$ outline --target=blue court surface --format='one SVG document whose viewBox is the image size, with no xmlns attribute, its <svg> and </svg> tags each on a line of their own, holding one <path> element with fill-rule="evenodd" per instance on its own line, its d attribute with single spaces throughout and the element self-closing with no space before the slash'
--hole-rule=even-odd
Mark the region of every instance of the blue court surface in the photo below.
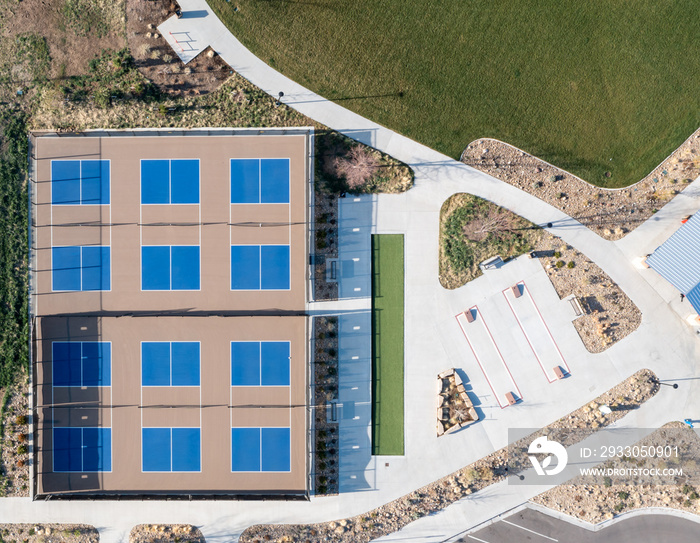
<svg viewBox="0 0 700 543">
<path fill-rule="evenodd" d="M 201 433 L 200 428 L 142 428 L 142 472 L 201 472 Z"/>
<path fill-rule="evenodd" d="M 106 387 L 111 385 L 111 344 L 107 342 L 53 342 L 52 349 L 53 387 L 95 387 L 102 386 Z"/>
<path fill-rule="evenodd" d="M 290 472 L 290 428 L 246 428 L 239 427 L 231 429 L 232 472 Z"/>
<path fill-rule="evenodd" d="M 200 246 L 142 246 L 141 251 L 141 285 L 142 290 L 200 290 Z"/>
<path fill-rule="evenodd" d="M 200 386 L 200 342 L 141 342 L 141 358 L 142 386 Z"/>
<path fill-rule="evenodd" d="M 52 205 L 106 205 L 110 203 L 110 160 L 52 160 L 51 165 L 51 177 Z"/>
<path fill-rule="evenodd" d="M 160 159 L 156 160 L 141 160 L 141 204 L 199 204 L 199 198 L 200 176 L 198 159 Z"/>
<path fill-rule="evenodd" d="M 110 276 L 111 272 L 110 258 L 111 248 L 107 246 L 66 246 L 66 247 L 52 247 L 52 291 L 91 291 L 110 290 L 111 286 Z"/>
<path fill-rule="evenodd" d="M 279 342 L 266 341 L 262 342 L 247 341 L 243 342 L 231 342 L 231 386 L 290 386 L 290 345 L 289 341 Z"/>
<path fill-rule="evenodd" d="M 231 204 L 273 204 L 290 202 L 290 161 L 287 157 L 283 159 L 230 159 Z"/>
<path fill-rule="evenodd" d="M 54 427 L 53 432 L 53 471 L 58 472 L 107 472 L 112 470 L 111 428 L 89 427 L 81 428 L 67 427 Z"/>
<path fill-rule="evenodd" d="M 231 250 L 231 290 L 290 290 L 290 245 L 232 245 Z"/>
</svg>

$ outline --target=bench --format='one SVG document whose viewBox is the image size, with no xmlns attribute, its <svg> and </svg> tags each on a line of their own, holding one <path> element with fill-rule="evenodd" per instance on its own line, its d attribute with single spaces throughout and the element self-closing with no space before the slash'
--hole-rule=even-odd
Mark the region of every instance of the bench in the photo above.
<svg viewBox="0 0 700 543">
<path fill-rule="evenodd" d="M 558 380 L 559 379 L 564 379 L 566 375 L 565 373 L 560 366 L 556 365 L 553 369 L 554 372 Z"/>
<path fill-rule="evenodd" d="M 474 312 L 470 309 L 464 313 L 467 321 L 469 323 L 474 322 L 475 319 Z"/>
<path fill-rule="evenodd" d="M 522 292 L 519 284 L 517 284 L 511 287 L 511 289 L 513 294 L 515 298 L 518 298 L 522 296 Z"/>
<path fill-rule="evenodd" d="M 575 296 L 571 298 L 570 302 L 574 310 L 575 314 L 577 317 L 583 315 L 584 311 L 582 306 L 580 302 L 576 296 Z"/>
<path fill-rule="evenodd" d="M 515 396 L 512 392 L 508 392 L 506 395 L 506 399 L 507 399 L 509 405 L 513 405 L 517 403 L 517 400 Z"/>
</svg>

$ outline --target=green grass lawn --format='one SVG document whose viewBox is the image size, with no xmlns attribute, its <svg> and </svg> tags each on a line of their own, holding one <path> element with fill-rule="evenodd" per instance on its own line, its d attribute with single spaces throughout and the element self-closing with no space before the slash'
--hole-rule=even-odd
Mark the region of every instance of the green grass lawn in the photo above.
<svg viewBox="0 0 700 543">
<path fill-rule="evenodd" d="M 404 455 L 404 240 L 403 235 L 372 235 L 372 332 L 373 336 L 372 349 L 372 447 L 374 455 Z"/>
<path fill-rule="evenodd" d="M 415 0 L 267 0 L 208 0 L 211 5 L 236 36 L 258 56 L 299 83 L 363 115 L 456 158 L 471 140 L 493 136 L 515 145 L 601 186 L 624 186 L 641 179 L 700 125 L 700 26 L 696 0 L 612 0 L 605 2 L 579 2 L 558 0 L 470 2 L 462 0 L 421 1 Z"/>
</svg>

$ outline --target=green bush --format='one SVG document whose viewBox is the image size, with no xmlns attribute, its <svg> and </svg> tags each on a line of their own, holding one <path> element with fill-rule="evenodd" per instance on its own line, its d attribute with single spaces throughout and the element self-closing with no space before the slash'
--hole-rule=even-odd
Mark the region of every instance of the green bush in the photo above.
<svg viewBox="0 0 700 543">
<path fill-rule="evenodd" d="M 561 258 L 561 252 L 557 251 L 556 250 L 553 254 L 554 258 Z"/>
<path fill-rule="evenodd" d="M 572 269 L 575 267 L 575 262 L 573 261 L 569 261 L 567 264 L 567 268 Z"/>
<path fill-rule="evenodd" d="M 565 264 L 564 261 L 560 260 L 558 260 L 555 264 L 556 267 L 559 268 L 563 268 Z"/>
<path fill-rule="evenodd" d="M 624 491 L 621 491 L 617 493 L 618 497 L 618 498 L 622 500 L 626 500 L 629 498 L 629 494 L 628 493 Z"/>
<path fill-rule="evenodd" d="M 26 445 L 22 444 L 17 449 L 17 454 L 18 454 L 22 455 L 27 453 L 28 451 L 28 449 Z"/>
<path fill-rule="evenodd" d="M 2 233 L 0 247 L 0 299 L 2 303 L 0 314 L 0 387 L 5 387 L 14 383 L 18 372 L 28 370 L 28 315 L 27 227 L 27 191 L 26 186 L 28 146 L 27 137 L 26 118 L 23 113 L 5 108 L 0 114 L 0 203 L 0 229 Z M 25 416 L 22 423 L 27 424 Z"/>
</svg>

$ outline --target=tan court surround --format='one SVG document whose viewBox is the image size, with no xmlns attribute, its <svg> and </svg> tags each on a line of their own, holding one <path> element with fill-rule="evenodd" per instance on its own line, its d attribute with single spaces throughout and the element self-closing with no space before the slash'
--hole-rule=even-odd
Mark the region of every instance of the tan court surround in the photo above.
<svg viewBox="0 0 700 543">
<path fill-rule="evenodd" d="M 34 384 L 34 426 L 35 464 L 33 496 L 62 495 L 221 495 L 308 496 L 308 332 L 306 305 L 308 298 L 308 221 L 312 128 L 279 130 L 224 130 L 96 132 L 79 135 L 33 134 L 31 143 L 32 247 L 32 292 Z M 233 244 L 290 243 L 292 287 L 287 291 L 238 292 L 230 290 L 229 246 Z M 290 157 L 290 205 L 230 205 L 228 159 L 238 158 Z M 109 158 L 111 173 L 110 206 L 52 206 L 50 188 L 50 162 L 52 158 Z M 142 292 L 140 288 L 140 244 L 201 245 L 201 290 L 182 292 Z M 141 158 L 200 158 L 200 205 L 140 205 L 139 166 Z M 111 245 L 111 292 L 51 292 L 51 245 Z M 112 471 L 108 473 L 52 473 L 52 425 L 112 427 Z M 230 342 L 242 340 L 291 341 L 290 387 L 231 387 Z M 111 387 L 53 388 L 51 370 L 51 342 L 68 341 L 109 341 L 112 345 Z M 230 427 L 289 426 L 291 435 L 291 471 L 287 473 L 232 473 Z M 140 341 L 199 341 L 201 346 L 200 387 L 141 387 Z M 141 468 L 141 427 L 201 427 L 201 473 L 142 473 Z"/>
<path fill-rule="evenodd" d="M 34 276 L 34 310 L 37 315 L 76 313 L 179 311 L 234 312 L 303 310 L 307 295 L 307 218 L 310 145 L 309 129 L 290 130 L 288 135 L 221 135 L 157 136 L 145 134 L 132 137 L 89 137 L 47 136 L 34 138 L 32 175 Z M 232 244 L 289 244 L 291 248 L 291 288 L 287 291 L 231 291 L 230 286 L 230 248 Z M 142 292 L 141 288 L 140 259 L 142 245 L 201 245 L 201 291 Z M 63 245 L 96 245 L 111 246 L 111 292 L 51 292 L 51 247 Z M 140 205 L 140 159 L 198 158 L 200 162 L 200 205 Z M 51 159 L 110 159 L 111 179 L 111 205 L 51 206 Z M 230 204 L 229 163 L 230 158 L 288 158 L 290 162 L 290 204 Z"/>
</svg>

